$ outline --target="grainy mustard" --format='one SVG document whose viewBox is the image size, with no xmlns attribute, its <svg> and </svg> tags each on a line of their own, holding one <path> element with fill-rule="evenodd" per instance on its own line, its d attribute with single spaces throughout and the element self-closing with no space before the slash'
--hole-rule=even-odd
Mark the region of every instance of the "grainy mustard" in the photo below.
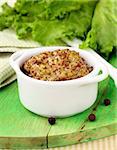
<svg viewBox="0 0 117 150">
<path fill-rule="evenodd" d="M 39 54 L 35 56 L 33 56 L 24 63 L 22 67 L 24 72 L 25 73 L 29 76 L 36 79 L 40 80 L 53 81 L 58 81 L 69 80 L 79 78 L 84 76 L 90 73 L 93 69 L 93 68 L 86 63 L 84 59 L 80 56 L 78 52 L 69 50 L 70 49 L 62 49 L 64 50 L 57 49 L 59 50 L 51 51 L 47 51 Z"/>
</svg>

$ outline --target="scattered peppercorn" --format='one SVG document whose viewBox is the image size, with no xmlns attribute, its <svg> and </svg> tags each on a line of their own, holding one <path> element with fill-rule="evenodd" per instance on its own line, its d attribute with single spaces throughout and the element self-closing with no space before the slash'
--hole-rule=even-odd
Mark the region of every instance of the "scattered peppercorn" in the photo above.
<svg viewBox="0 0 117 150">
<path fill-rule="evenodd" d="M 56 123 L 56 119 L 52 117 L 48 118 L 48 121 L 50 125 L 54 125 Z"/>
<path fill-rule="evenodd" d="M 94 121 L 96 118 L 95 114 L 90 114 L 88 117 L 88 118 L 90 121 Z"/>
<path fill-rule="evenodd" d="M 108 99 L 104 99 L 104 102 L 105 106 L 111 105 L 110 104 L 110 100 Z"/>
</svg>

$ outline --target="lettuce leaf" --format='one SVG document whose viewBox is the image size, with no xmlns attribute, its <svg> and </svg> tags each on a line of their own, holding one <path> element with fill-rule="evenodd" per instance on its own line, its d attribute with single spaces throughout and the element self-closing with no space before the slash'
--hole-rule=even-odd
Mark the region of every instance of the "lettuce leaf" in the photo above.
<svg viewBox="0 0 117 150">
<path fill-rule="evenodd" d="M 92 22 L 92 26 L 91 29 L 88 34 L 86 39 L 80 47 L 80 48 L 84 48 L 91 47 L 91 48 L 96 50 L 106 55 L 107 56 L 111 53 L 114 47 L 117 47 L 117 6 L 117 1 L 112 0 L 108 0 L 104 1 L 105 0 L 100 0 L 100 1 L 96 6 L 95 12 L 94 15 Z"/>
<path fill-rule="evenodd" d="M 11 26 L 16 14 L 13 8 L 12 8 L 6 3 L 4 3 L 2 7 L 3 11 L 1 15 L 0 13 L 0 30 L 2 30 L 6 28 L 11 27 Z"/>
<path fill-rule="evenodd" d="M 86 37 L 86 35 L 91 26 L 91 23 L 93 15 L 94 9 L 96 4 L 95 1 L 91 1 L 91 2 L 83 4 L 80 9 L 76 11 L 72 11 L 69 16 L 67 20 L 65 22 L 65 26 L 67 27 L 65 32 L 66 36 L 71 37 L 68 35 L 71 35 L 72 40 L 75 37 L 82 39 L 85 39 Z"/>
<path fill-rule="evenodd" d="M 63 39 L 67 38 L 72 39 L 75 37 L 77 37 L 81 39 L 85 39 L 87 33 L 90 28 L 93 14 L 97 0 L 92 1 L 82 0 L 51 0 L 17 0 L 14 7 L 12 8 L 7 5 L 7 9 L 3 9 L 3 13 L 1 16 L 1 21 L 0 28 L 3 29 L 9 27 L 13 28 L 16 32 L 17 35 L 19 39 L 25 38 L 29 38 L 29 37 L 36 41 L 37 41 L 43 45 L 64 45 Z"/>
<path fill-rule="evenodd" d="M 63 45 L 63 43 L 61 39 L 63 35 L 63 33 L 65 29 L 64 23 L 60 21 L 56 20 L 52 21 L 48 20 L 43 21 L 45 20 L 39 20 L 38 22 L 38 20 L 33 24 L 33 28 L 32 35 L 34 40 L 39 42 L 43 45 Z"/>
<path fill-rule="evenodd" d="M 82 0 L 33 0 L 35 1 L 31 0 L 17 0 L 16 4 L 15 2 L 15 7 L 16 11 L 22 14 L 30 14 L 37 17 L 37 16 L 42 19 L 54 19 L 60 16 L 60 17 L 64 16 L 67 12 L 69 12 L 73 10 L 78 10 L 80 7 L 81 6 L 79 2 Z"/>
<path fill-rule="evenodd" d="M 33 25 L 32 33 L 33 39 L 39 42 L 44 45 L 57 45 L 64 44 L 63 41 L 63 39 L 68 38 L 72 39 L 75 37 L 84 38 L 90 27 L 92 19 L 92 17 L 96 2 L 91 2 L 89 3 L 81 4 L 81 8 L 80 9 L 75 11 L 71 11 L 64 19 L 44 20 L 40 20 L 40 19 L 36 21 Z"/>
</svg>

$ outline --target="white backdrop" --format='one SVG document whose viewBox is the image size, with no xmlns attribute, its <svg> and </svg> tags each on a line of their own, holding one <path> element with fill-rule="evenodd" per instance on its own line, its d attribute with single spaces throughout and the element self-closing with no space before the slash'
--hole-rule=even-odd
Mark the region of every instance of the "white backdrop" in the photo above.
<svg viewBox="0 0 117 150">
<path fill-rule="evenodd" d="M 16 0 L 0 0 L 0 5 L 4 3 L 4 2 L 8 2 L 9 5 L 13 6 L 13 5 Z"/>
</svg>

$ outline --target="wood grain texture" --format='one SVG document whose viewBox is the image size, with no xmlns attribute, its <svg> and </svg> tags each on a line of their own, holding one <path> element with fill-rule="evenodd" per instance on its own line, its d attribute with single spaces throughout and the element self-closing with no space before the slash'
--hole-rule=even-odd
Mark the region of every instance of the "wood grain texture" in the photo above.
<svg viewBox="0 0 117 150">
<path fill-rule="evenodd" d="M 64 121 L 62 121 L 62 119 L 57 120 L 57 125 L 53 126 L 50 131 L 48 137 L 48 141 L 49 145 L 47 146 L 52 147 L 59 146 L 63 145 L 72 144 L 78 143 L 85 142 L 101 138 L 115 134 L 117 134 L 117 89 L 114 84 L 113 80 L 111 78 L 107 78 L 107 79 L 99 84 L 99 91 L 97 99 L 94 105 L 90 108 L 82 113 L 72 117 L 64 119 Z M 89 122 L 87 118 L 87 116 L 91 113 L 95 113 L 96 117 L 97 118 L 95 122 Z M 116 67 L 117 67 L 117 60 L 116 55 L 112 55 L 111 60 L 110 58 L 110 63 Z M 103 105 L 103 102 L 104 98 L 110 98 L 112 102 L 111 101 L 111 105 L 107 107 Z"/>
<path fill-rule="evenodd" d="M 11 146 L 16 147 L 21 144 L 22 147 L 30 146 L 37 147 L 46 147 L 47 144 L 46 137 L 50 129 L 50 127 L 46 118 L 41 117 L 25 109 L 21 104 L 19 100 L 17 86 L 16 82 L 0 90 L 0 149 L 3 145 L 3 147 L 8 148 Z"/>
<path fill-rule="evenodd" d="M 17 83 L 15 82 L 8 86 L 4 88 L 0 89 L 0 148 L 9 148 L 13 149 L 22 148 L 20 149 L 27 148 L 43 148 L 61 146 L 72 144 L 85 142 L 101 138 L 115 134 L 117 134 L 117 90 L 112 79 L 108 78 L 99 84 L 99 91 L 97 99 L 94 105 L 82 113 L 76 115 L 68 118 L 61 119 L 57 119 L 56 123 L 53 127 L 49 125 L 47 119 L 30 112 L 23 107 L 20 102 L 19 99 L 17 87 Z M 96 121 L 90 122 L 87 118 L 90 113 L 95 113 L 96 117 Z M 108 98 L 111 99 L 111 105 L 105 107 L 103 103 L 104 98 Z M 111 62 L 115 67 L 117 63 L 117 59 L 113 58 L 112 57 Z"/>
<path fill-rule="evenodd" d="M 82 113 L 72 117 L 64 119 L 64 121 L 61 120 L 63 119 L 58 119 L 56 125 L 52 127 L 49 133 L 48 138 L 49 147 L 62 146 L 60 145 L 74 144 L 78 143 L 85 142 L 101 138 L 115 134 L 117 134 L 117 118 L 116 109 L 117 104 L 116 102 L 117 98 L 117 94 L 116 89 L 112 80 L 112 79 L 109 78 L 101 83 L 100 82 L 99 89 L 99 94 L 97 100 L 93 106 L 87 110 Z M 90 113 L 94 113 L 96 116 L 96 121 L 92 122 L 89 121 L 87 117 Z M 105 98 L 110 98 L 112 102 L 108 107 L 103 104 L 104 97 Z"/>
</svg>

